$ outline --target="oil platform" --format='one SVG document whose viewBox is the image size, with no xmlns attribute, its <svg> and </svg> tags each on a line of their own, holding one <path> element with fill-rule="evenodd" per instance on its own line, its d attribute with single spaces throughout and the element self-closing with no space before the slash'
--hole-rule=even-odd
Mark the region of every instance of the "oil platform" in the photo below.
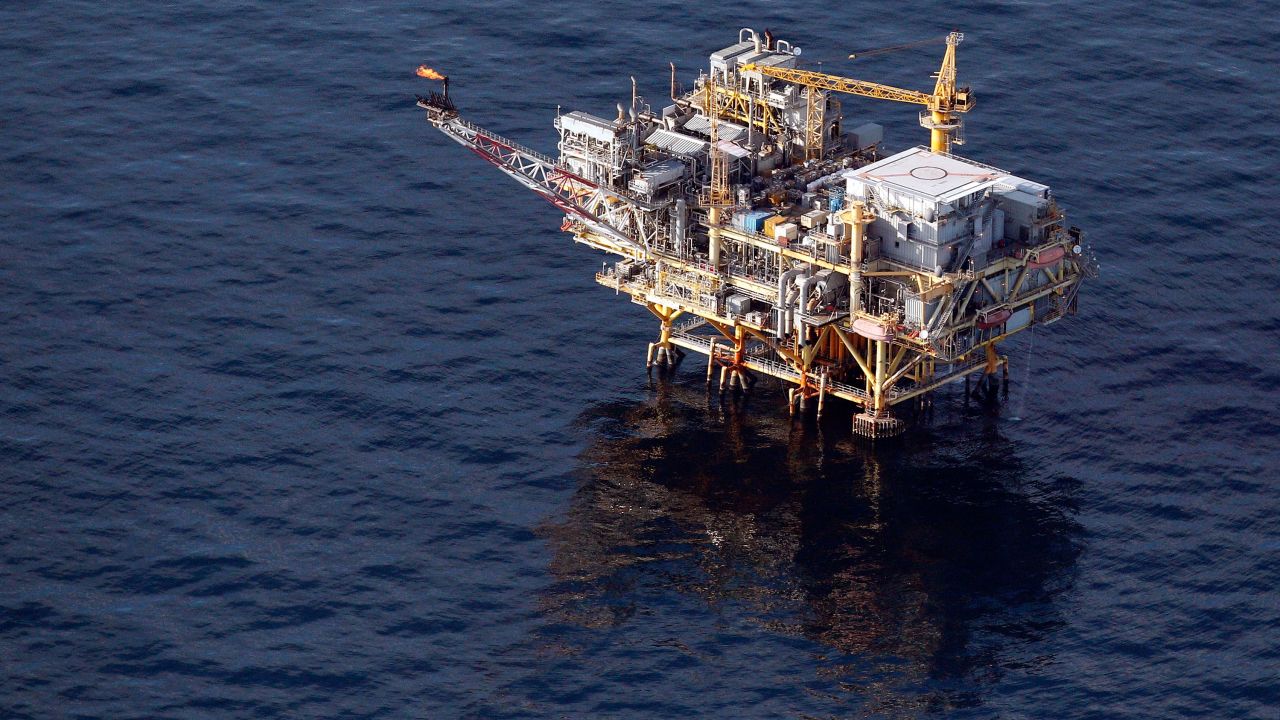
<svg viewBox="0 0 1280 720">
<path fill-rule="evenodd" d="M 835 398 L 855 404 L 854 433 L 873 438 L 897 435 L 905 425 L 895 407 L 921 398 L 942 385 L 982 372 L 991 386 L 1009 364 L 996 345 L 1010 335 L 1075 313 L 1080 285 L 1097 267 L 1079 229 L 1068 225 L 1048 186 L 951 153 L 963 141 L 961 116 L 975 107 L 972 92 L 956 82 L 956 49 L 964 35 L 951 32 L 932 92 L 920 92 L 800 68 L 800 47 L 744 27 L 733 44 L 713 54 L 689 91 L 681 91 L 671 66 L 670 97 L 657 109 L 632 90 L 629 106 L 618 105 L 616 118 L 603 118 L 579 111 L 557 114 L 558 160 L 467 122 L 449 97 L 448 78 L 424 66 L 417 75 L 442 82 L 442 90 L 417 99 L 432 125 L 564 211 L 563 229 L 579 242 L 618 257 L 594 276 L 597 282 L 647 308 L 660 322 L 657 340 L 649 345 L 647 366 L 675 366 L 688 350 L 706 354 L 708 384 L 718 375 L 720 391 L 749 388 L 761 374 L 790 384 L 791 412 Z M 883 128 L 873 122 L 847 123 L 838 94 L 916 104 L 931 143 L 891 154 L 882 151 Z"/>
</svg>

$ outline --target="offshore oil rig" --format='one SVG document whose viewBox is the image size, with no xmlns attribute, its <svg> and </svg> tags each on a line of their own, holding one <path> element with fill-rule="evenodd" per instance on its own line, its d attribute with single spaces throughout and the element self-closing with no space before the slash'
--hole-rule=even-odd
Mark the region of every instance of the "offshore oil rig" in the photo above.
<svg viewBox="0 0 1280 720">
<path fill-rule="evenodd" d="M 679 88 L 671 65 L 670 100 L 657 110 L 638 94 L 633 77 L 630 104 L 610 120 L 579 111 L 557 114 L 559 159 L 543 155 L 464 120 L 450 97 L 447 77 L 422 65 L 417 75 L 442 82 L 442 90 L 417 99 L 432 125 L 564 211 L 563 228 L 579 242 L 619 257 L 596 274 L 596 281 L 651 311 L 660 320 L 659 338 L 648 346 L 647 366 L 675 366 L 688 350 L 706 354 L 709 385 L 718 367 L 720 391 L 749 388 L 760 374 L 788 382 L 791 412 L 834 396 L 860 406 L 852 425 L 857 434 L 874 438 L 897 435 L 905 425 L 892 409 L 954 381 L 982 372 L 991 387 L 1009 367 L 996 344 L 1013 334 L 1075 313 L 1080 282 L 1097 267 L 1078 227 L 1068 227 L 1049 187 L 949 152 L 963 141 L 961 115 L 974 108 L 973 94 L 956 80 L 956 49 L 964 35 L 952 32 L 931 94 L 799 68 L 800 47 L 744 27 L 735 43 L 710 55 L 710 64 L 687 92 Z M 917 104 L 931 144 L 884 155 L 882 126 L 869 122 L 848 127 L 837 94 Z"/>
</svg>

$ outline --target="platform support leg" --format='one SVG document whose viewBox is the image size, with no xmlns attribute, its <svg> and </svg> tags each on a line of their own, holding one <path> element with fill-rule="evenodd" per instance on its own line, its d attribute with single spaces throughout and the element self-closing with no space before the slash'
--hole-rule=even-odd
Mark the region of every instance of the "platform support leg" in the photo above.
<svg viewBox="0 0 1280 720">
<path fill-rule="evenodd" d="M 673 321 L 682 314 L 681 310 L 669 308 L 651 303 L 647 303 L 646 307 L 660 320 L 660 333 L 658 341 L 649 345 L 649 350 L 646 357 L 646 368 L 650 369 L 655 365 L 663 367 L 673 367 L 684 354 L 673 345 L 670 339 Z"/>
<path fill-rule="evenodd" d="M 820 421 L 823 415 L 825 398 L 827 385 L 827 374 L 824 372 L 820 377 L 818 394 L 817 409 L 817 417 Z"/>
<path fill-rule="evenodd" d="M 875 359 L 870 380 L 872 395 L 870 408 L 855 416 L 853 430 L 857 434 L 874 439 L 893 436 L 901 433 L 905 428 L 905 424 L 899 419 L 891 415 L 888 409 L 888 393 L 891 384 L 888 363 L 889 341 L 874 340 L 875 350 Z"/>
<path fill-rule="evenodd" d="M 733 343 L 731 356 L 727 348 L 724 356 L 717 358 L 715 354 L 717 347 L 713 341 L 708 360 L 708 383 L 710 383 L 714 366 L 717 360 L 722 364 L 720 379 L 720 391 L 723 393 L 736 387 L 745 393 L 755 384 L 755 377 L 746 369 L 745 360 L 746 334 L 742 327 L 735 326 L 732 338 L 728 336 L 727 328 L 721 328 L 721 333 Z"/>
<path fill-rule="evenodd" d="M 983 375 L 986 396 L 989 398 L 993 397 L 998 388 L 998 382 L 996 374 L 1002 364 L 1002 359 L 997 352 L 996 348 L 996 344 L 994 342 L 984 345 L 986 362 Z"/>
<path fill-rule="evenodd" d="M 710 342 L 709 347 L 706 377 L 706 383 L 709 387 L 713 381 L 713 376 L 717 345 L 716 340 L 712 339 Z"/>
</svg>

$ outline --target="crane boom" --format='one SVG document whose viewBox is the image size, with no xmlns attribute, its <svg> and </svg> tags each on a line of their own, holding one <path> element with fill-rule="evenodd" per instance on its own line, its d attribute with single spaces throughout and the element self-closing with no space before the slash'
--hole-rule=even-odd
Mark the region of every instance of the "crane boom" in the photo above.
<svg viewBox="0 0 1280 720">
<path fill-rule="evenodd" d="M 920 117 L 920 124 L 931 131 L 931 149 L 935 152 L 947 152 L 952 143 L 961 144 L 961 138 L 951 136 L 962 127 L 962 120 L 953 113 L 966 113 L 974 106 L 969 88 L 957 88 L 955 48 L 963 39 L 963 33 L 953 32 L 946 37 L 947 47 L 932 94 L 813 71 L 754 64 L 746 64 L 740 70 L 758 72 L 765 76 L 815 89 L 926 106 Z M 813 135 L 813 128 L 809 128 L 809 135 Z"/>
<path fill-rule="evenodd" d="M 925 93 L 902 89 L 886 85 L 813 71 L 748 64 L 741 69 L 745 72 L 756 71 L 770 77 L 805 86 L 833 92 L 925 105 L 930 103 L 931 96 Z"/>
<path fill-rule="evenodd" d="M 942 64 L 938 73 L 934 91 L 932 98 L 933 102 L 930 106 L 930 110 L 935 112 L 952 110 L 957 102 L 956 73 L 956 62 L 955 57 L 956 47 L 963 39 L 963 33 L 953 32 L 946 39 L 947 47 Z M 967 103 L 967 89 L 964 93 Z"/>
</svg>

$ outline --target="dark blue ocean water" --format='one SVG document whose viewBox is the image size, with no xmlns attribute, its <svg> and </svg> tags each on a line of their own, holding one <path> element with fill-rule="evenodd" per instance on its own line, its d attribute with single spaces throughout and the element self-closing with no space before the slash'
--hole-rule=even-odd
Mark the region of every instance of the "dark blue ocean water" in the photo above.
<svg viewBox="0 0 1280 720">
<path fill-rule="evenodd" d="M 1280 454 L 1275 85 L 1280 11 L 1274 3 L 897 3 L 502 3 L 157 3 L 7 2 L 0 12 L 0 718 L 671 718 L 675 717 L 1276 718 L 1280 712 Z M 1080 315 L 1011 344 L 1013 386 L 1001 407 L 967 407 L 958 387 L 939 393 L 933 417 L 903 443 L 870 449 L 849 437 L 848 415 L 792 424 L 773 385 L 738 403 L 707 397 L 695 362 L 670 379 L 646 378 L 642 355 L 656 328 L 646 313 L 591 282 L 601 257 L 569 241 L 554 210 L 427 126 L 411 103 L 422 61 L 445 70 L 468 119 L 551 152 L 556 104 L 608 115 L 636 76 L 642 93 L 661 99 L 672 60 L 686 81 L 743 26 L 769 27 L 828 69 L 927 88 L 940 48 L 848 64 L 848 52 L 964 29 L 959 72 L 978 98 L 962 153 L 1050 184 L 1097 249 L 1103 274 L 1082 292 Z M 923 142 L 912 107 L 848 100 L 846 116 L 885 123 L 891 150 Z"/>
</svg>

